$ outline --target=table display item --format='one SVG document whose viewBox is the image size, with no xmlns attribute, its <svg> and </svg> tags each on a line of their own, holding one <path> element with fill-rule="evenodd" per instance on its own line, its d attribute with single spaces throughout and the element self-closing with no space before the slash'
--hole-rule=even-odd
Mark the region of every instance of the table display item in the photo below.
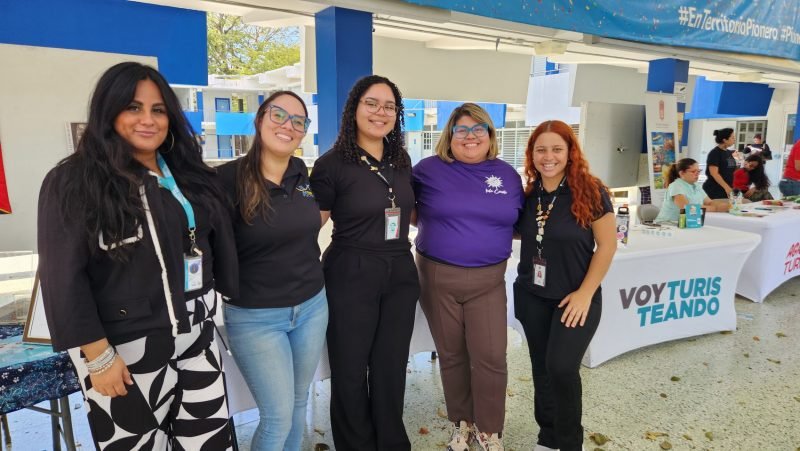
<svg viewBox="0 0 800 451">
<path fill-rule="evenodd" d="M 627 204 L 623 204 L 617 211 L 616 220 L 616 231 L 618 243 L 625 247 L 627 246 L 628 242 L 630 226 L 630 218 L 629 209 Z"/>
<path fill-rule="evenodd" d="M 701 204 L 688 204 L 680 210 L 679 223 L 679 228 L 697 228 L 702 227 L 705 214 L 705 208 L 703 208 Z"/>
</svg>

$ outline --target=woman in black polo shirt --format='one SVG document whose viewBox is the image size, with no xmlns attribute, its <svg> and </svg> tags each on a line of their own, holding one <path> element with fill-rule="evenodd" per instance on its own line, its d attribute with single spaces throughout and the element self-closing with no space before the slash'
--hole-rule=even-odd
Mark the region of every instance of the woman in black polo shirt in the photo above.
<svg viewBox="0 0 800 451">
<path fill-rule="evenodd" d="M 531 355 L 534 390 L 534 417 L 539 426 L 538 442 L 533 451 L 581 451 L 583 442 L 582 411 L 582 390 L 579 369 L 581 360 L 600 322 L 602 306 L 601 282 L 608 270 L 617 247 L 615 232 L 615 219 L 609 193 L 603 182 L 591 174 L 575 134 L 569 124 L 554 120 L 541 123 L 530 136 L 525 154 L 526 190 L 527 199 L 518 226 L 521 237 L 521 251 L 517 279 L 514 285 L 515 314 L 523 326 Z"/>
<path fill-rule="evenodd" d="M 265 100 L 256 113 L 254 142 L 245 157 L 219 167 L 219 174 L 235 205 L 234 228 L 240 268 L 240 296 L 229 300 L 225 307 L 225 322 L 232 354 L 258 404 L 260 422 L 254 434 L 251 450 L 300 450 L 304 433 L 308 392 L 323 346 L 328 315 L 319 247 L 317 242 L 320 225 L 319 209 L 309 185 L 307 168 L 302 160 L 293 156 L 305 134 L 310 122 L 304 101 L 292 91 L 278 91 Z"/>
<path fill-rule="evenodd" d="M 405 149 L 402 131 L 402 97 L 397 87 L 388 78 L 372 75 L 359 80 L 351 90 L 343 111 L 340 133 L 332 149 L 317 160 L 311 175 L 312 188 L 318 199 L 324 222 L 329 216 L 334 222 L 332 242 L 325 255 L 323 264 L 330 308 L 330 319 L 327 336 L 332 378 L 331 420 L 335 445 L 338 450 L 410 450 L 410 444 L 402 419 L 408 354 L 419 290 L 419 284 L 408 238 L 411 211 L 414 207 L 410 159 Z"/>
<path fill-rule="evenodd" d="M 733 128 L 726 128 L 713 131 L 717 145 L 708 154 L 707 159 L 706 174 L 708 178 L 703 184 L 703 188 L 710 199 L 726 199 L 732 190 L 733 182 L 733 176 L 738 166 L 736 158 L 738 152 L 728 149 L 735 144 L 735 136 Z"/>
</svg>

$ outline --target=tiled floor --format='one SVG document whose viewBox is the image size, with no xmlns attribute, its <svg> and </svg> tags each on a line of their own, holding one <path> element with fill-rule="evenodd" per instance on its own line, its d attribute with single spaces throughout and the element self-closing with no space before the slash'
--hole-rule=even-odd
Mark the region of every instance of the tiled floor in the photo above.
<svg viewBox="0 0 800 451">
<path fill-rule="evenodd" d="M 800 451 L 800 277 L 781 286 L 761 305 L 737 298 L 738 330 L 731 334 L 713 334 L 649 347 L 620 356 L 594 369 L 583 368 L 586 450 L 668 450 L 667 441 L 673 450 Z M 420 353 L 410 362 L 406 401 L 406 424 L 415 450 L 443 450 L 449 426 L 443 417 L 444 405 L 437 364 L 430 361 L 430 354 Z M 509 380 L 505 440 L 507 450 L 532 450 L 538 430 L 532 418 L 532 386 L 527 346 L 517 333 L 509 329 Z M 51 449 L 49 421 L 44 415 L 22 410 L 9 416 L 14 451 Z M 328 381 L 317 383 L 308 412 L 309 424 L 304 449 L 312 450 L 318 442 L 333 448 L 328 415 L 329 385 Z M 93 449 L 80 397 L 73 394 L 72 402 L 76 437 L 85 449 Z M 256 424 L 254 411 L 238 416 L 239 449 L 246 450 Z M 599 447 L 587 437 L 592 433 L 601 433 L 610 439 Z"/>
</svg>

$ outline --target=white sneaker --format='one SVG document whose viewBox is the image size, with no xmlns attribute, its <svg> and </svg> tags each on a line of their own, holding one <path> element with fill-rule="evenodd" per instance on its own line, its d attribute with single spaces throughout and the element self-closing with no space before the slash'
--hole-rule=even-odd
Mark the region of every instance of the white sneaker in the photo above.
<svg viewBox="0 0 800 451">
<path fill-rule="evenodd" d="M 535 448 L 534 447 L 534 451 L 560 451 L 557 449 L 555 449 L 544 446 L 543 445 L 537 444 Z"/>
<path fill-rule="evenodd" d="M 493 433 L 491 434 L 480 432 L 475 424 L 473 426 L 473 436 L 476 443 L 478 444 L 481 451 L 504 451 L 503 442 L 498 433 Z"/>
<path fill-rule="evenodd" d="M 468 422 L 462 420 L 454 425 L 450 441 L 447 446 L 447 451 L 469 451 L 470 428 L 467 423 Z"/>
</svg>

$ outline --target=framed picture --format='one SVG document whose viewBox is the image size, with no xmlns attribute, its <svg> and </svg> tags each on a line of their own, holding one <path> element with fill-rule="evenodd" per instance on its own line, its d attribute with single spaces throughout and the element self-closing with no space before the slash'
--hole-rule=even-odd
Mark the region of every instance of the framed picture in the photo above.
<svg viewBox="0 0 800 451">
<path fill-rule="evenodd" d="M 31 297 L 28 314 L 23 333 L 23 343 L 51 344 L 51 339 L 50 334 L 45 315 L 41 286 L 38 273 L 38 270 L 34 282 L 33 291 Z"/>
<path fill-rule="evenodd" d="M 66 124 L 67 140 L 67 144 L 69 153 L 73 153 L 75 151 L 87 125 L 87 123 L 83 122 L 70 122 Z"/>
</svg>

